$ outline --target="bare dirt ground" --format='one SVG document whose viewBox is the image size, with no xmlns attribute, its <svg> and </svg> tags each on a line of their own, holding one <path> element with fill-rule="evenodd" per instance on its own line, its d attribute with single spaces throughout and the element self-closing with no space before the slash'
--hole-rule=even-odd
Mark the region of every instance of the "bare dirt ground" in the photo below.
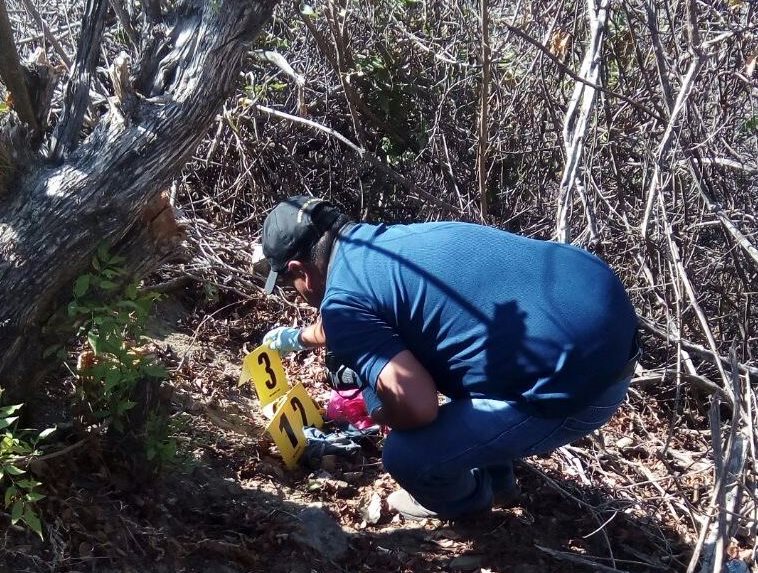
<svg viewBox="0 0 758 573">
<path fill-rule="evenodd" d="M 514 508 L 495 508 L 490 515 L 469 522 L 407 522 L 387 509 L 385 498 L 396 487 L 381 467 L 381 438 L 366 439 L 361 454 L 352 458 L 326 457 L 319 468 L 287 471 L 264 428 L 265 421 L 251 386 L 237 387 L 243 355 L 258 345 L 264 332 L 275 324 L 289 324 L 307 319 L 309 311 L 294 304 L 260 300 L 225 305 L 216 300 L 211 311 L 188 312 L 176 301 L 162 304 L 154 335 L 172 375 L 174 428 L 183 462 L 153 481 L 143 483 L 103 462 L 107 453 L 84 447 L 49 461 L 43 470 L 49 497 L 41 506 L 46 520 L 44 542 L 14 527 L 5 530 L 0 571 L 131 572 L 230 572 L 475 571 L 487 572 L 644 571 L 683 571 L 696 541 L 694 517 L 686 503 L 695 503 L 712 488 L 710 465 L 701 461 L 707 454 L 707 420 L 688 420 L 688 431 L 671 434 L 670 398 L 645 388 L 642 374 L 627 403 L 601 433 L 545 457 L 526 460 L 516 470 L 524 494 Z M 303 353 L 284 362 L 291 380 L 301 380 L 317 402 L 324 407 L 329 393 L 320 356 Z M 381 498 L 381 513 L 367 516 L 368 507 Z M 670 442 L 665 458 L 654 454 L 660 444 Z M 750 544 L 745 538 L 741 550 L 749 552 Z"/>
</svg>

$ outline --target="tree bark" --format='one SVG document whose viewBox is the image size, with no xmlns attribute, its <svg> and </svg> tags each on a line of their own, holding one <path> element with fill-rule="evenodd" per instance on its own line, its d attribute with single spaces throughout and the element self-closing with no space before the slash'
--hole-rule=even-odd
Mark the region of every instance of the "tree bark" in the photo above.
<svg viewBox="0 0 758 573">
<path fill-rule="evenodd" d="M 110 109 L 87 138 L 60 162 L 40 160 L 35 167 L 27 166 L 0 200 L 0 384 L 14 400 L 24 400 L 34 393 L 43 372 L 41 361 L 46 322 L 71 299 L 71 281 L 87 270 L 92 255 L 102 241 L 112 249 L 128 253 L 128 268 L 136 272 L 148 270 L 164 257 L 176 241 L 162 236 L 144 219 L 160 220 L 154 216 L 156 202 L 201 140 L 226 97 L 231 94 L 250 42 L 270 17 L 277 0 L 206 2 L 202 0 L 187 0 L 163 20 L 171 23 L 142 59 L 136 75 L 142 82 L 122 101 L 110 97 Z"/>
</svg>

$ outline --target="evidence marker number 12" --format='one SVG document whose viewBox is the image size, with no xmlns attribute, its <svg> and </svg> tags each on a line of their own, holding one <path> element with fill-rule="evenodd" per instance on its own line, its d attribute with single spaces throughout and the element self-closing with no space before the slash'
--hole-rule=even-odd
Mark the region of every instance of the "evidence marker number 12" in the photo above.
<svg viewBox="0 0 758 573">
<path fill-rule="evenodd" d="M 242 371 L 238 385 L 251 381 L 256 391 L 264 413 L 270 421 L 266 428 L 282 456 L 286 466 L 290 469 L 294 469 L 305 448 L 307 441 L 303 432 L 303 426 L 314 426 L 319 428 L 323 426 L 323 419 L 317 407 L 300 381 L 290 388 L 279 353 L 262 344 L 243 359 Z"/>
</svg>

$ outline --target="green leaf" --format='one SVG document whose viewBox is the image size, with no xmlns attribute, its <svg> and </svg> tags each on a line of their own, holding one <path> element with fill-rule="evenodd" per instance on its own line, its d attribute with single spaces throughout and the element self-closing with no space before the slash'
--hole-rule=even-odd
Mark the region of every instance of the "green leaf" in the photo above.
<svg viewBox="0 0 758 573">
<path fill-rule="evenodd" d="M 116 303 L 117 308 L 118 307 L 132 309 L 138 312 L 142 312 L 142 307 L 137 303 L 132 300 L 121 300 Z"/>
<path fill-rule="evenodd" d="M 9 108 L 7 104 L 3 102 L 0 102 L 0 113 L 7 113 L 9 110 Z"/>
<path fill-rule="evenodd" d="M 12 465 L 8 465 L 3 469 L 10 475 L 18 476 L 23 474 L 26 473 L 25 470 L 20 469 Z"/>
<path fill-rule="evenodd" d="M 129 283 L 125 288 L 124 294 L 127 299 L 133 299 L 137 298 L 138 294 L 138 289 L 136 283 Z"/>
<path fill-rule="evenodd" d="M 57 429 L 56 427 L 52 427 L 44 430 L 39 434 L 39 439 L 41 440 L 46 438 L 56 431 Z"/>
<path fill-rule="evenodd" d="M 168 374 L 167 370 L 163 367 L 159 365 L 152 363 L 146 363 L 141 366 L 140 370 L 143 375 L 155 378 L 167 378 Z"/>
<path fill-rule="evenodd" d="M 27 505 L 24 511 L 23 517 L 23 521 L 28 525 L 30 529 L 36 533 L 42 538 L 43 537 L 41 523 L 39 518 L 37 514 L 33 509 L 33 508 Z"/>
<path fill-rule="evenodd" d="M 15 525 L 21 518 L 23 514 L 24 502 L 19 499 L 13 504 L 11 512 L 11 523 Z"/>
<path fill-rule="evenodd" d="M 93 256 L 91 261 L 91 265 L 95 270 L 100 271 L 101 267 L 100 262 L 97 256 Z"/>
<path fill-rule="evenodd" d="M 33 491 L 26 494 L 25 497 L 28 502 L 33 503 L 41 500 L 42 499 L 46 498 L 47 496 L 38 492 Z"/>
<path fill-rule="evenodd" d="M 67 313 L 69 317 L 73 317 L 77 315 L 83 307 L 81 307 L 74 301 L 73 301 L 68 304 L 67 309 Z"/>
<path fill-rule="evenodd" d="M 1 407 L 0 408 L 0 418 L 8 416 L 16 412 L 23 407 L 23 404 L 17 404 Z"/>
<path fill-rule="evenodd" d="M 62 344 L 54 344 L 52 345 L 47 347 L 43 352 L 43 359 L 46 359 L 53 355 L 57 352 L 62 348 Z"/>
<path fill-rule="evenodd" d="M 104 280 L 102 281 L 101 281 L 99 286 L 104 290 L 112 290 L 116 289 L 118 285 L 114 282 L 112 281 Z"/>
<path fill-rule="evenodd" d="M 30 490 L 38 486 L 42 485 L 42 483 L 35 480 L 27 479 L 22 480 L 18 480 L 15 484 L 23 489 Z"/>
<path fill-rule="evenodd" d="M 108 253 L 108 245 L 105 243 L 101 243 L 98 248 L 97 251 L 97 256 L 99 260 L 104 262 L 108 261 L 109 258 Z"/>
<path fill-rule="evenodd" d="M 4 496 L 4 503 L 5 509 L 11 505 L 12 501 L 17 494 L 18 490 L 15 486 L 11 486 L 6 489 Z"/>
<path fill-rule="evenodd" d="M 117 414 L 120 415 L 133 408 L 136 404 L 136 402 L 126 400 L 118 403 L 117 408 Z"/>
<path fill-rule="evenodd" d="M 18 416 L 11 416 L 13 417 L 1 418 L 0 419 L 0 429 L 3 429 L 8 427 L 14 423 L 18 418 Z"/>
<path fill-rule="evenodd" d="M 97 333 L 90 331 L 87 336 L 88 342 L 90 346 L 96 355 L 100 354 L 101 346 L 101 340 Z"/>
<path fill-rule="evenodd" d="M 88 290 L 90 285 L 90 281 L 92 277 L 90 274 L 85 274 L 78 277 L 74 285 L 74 297 L 78 298 L 82 297 Z"/>
</svg>

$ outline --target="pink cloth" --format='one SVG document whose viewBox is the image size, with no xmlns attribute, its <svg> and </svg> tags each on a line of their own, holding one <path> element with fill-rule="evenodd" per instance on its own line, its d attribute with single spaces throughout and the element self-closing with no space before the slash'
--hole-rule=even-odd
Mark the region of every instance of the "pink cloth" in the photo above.
<svg viewBox="0 0 758 573">
<path fill-rule="evenodd" d="M 345 392 L 345 397 L 336 391 L 332 390 L 326 411 L 327 418 L 339 422 L 348 422 L 358 429 L 365 429 L 376 424 L 368 415 L 364 401 L 360 393 L 351 398 L 346 396 L 352 395 L 353 391 Z"/>
</svg>

